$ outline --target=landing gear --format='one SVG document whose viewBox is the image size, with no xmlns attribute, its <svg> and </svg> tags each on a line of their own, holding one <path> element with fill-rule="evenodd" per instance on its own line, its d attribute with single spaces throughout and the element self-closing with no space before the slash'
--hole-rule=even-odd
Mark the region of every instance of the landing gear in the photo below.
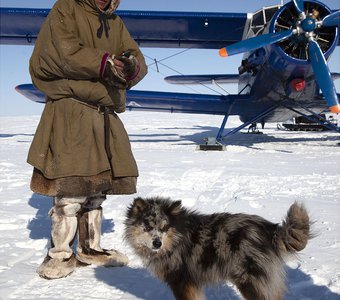
<svg viewBox="0 0 340 300">
<path fill-rule="evenodd" d="M 213 141 L 210 137 L 209 143 L 204 144 L 198 146 L 198 150 L 225 150 L 225 145 L 222 141 L 232 136 L 244 128 L 248 126 L 251 126 L 248 128 L 252 128 L 253 132 L 258 129 L 257 128 L 256 123 L 259 122 L 264 126 L 264 121 L 263 121 L 267 115 L 271 113 L 277 108 L 280 106 L 280 103 L 276 103 L 270 107 L 257 115 L 248 121 L 239 126 L 240 127 L 235 128 L 223 135 L 223 132 L 229 116 L 229 113 L 225 115 L 217 135 L 215 139 Z"/>
<path fill-rule="evenodd" d="M 314 115 L 309 115 L 308 118 L 304 116 L 301 116 L 293 118 L 293 119 L 281 124 L 278 124 L 278 129 L 282 130 L 297 131 L 322 131 L 331 130 L 331 128 L 329 128 L 328 124 L 323 121 L 326 120 L 335 126 L 337 126 L 337 122 L 334 118 L 333 116 L 329 116 L 327 119 L 325 114 L 321 114 L 318 119 Z"/>
<path fill-rule="evenodd" d="M 321 115 L 314 112 L 310 109 L 290 99 L 285 99 L 284 101 L 278 102 L 274 104 L 270 107 L 258 114 L 248 121 L 237 127 L 229 131 L 223 135 L 224 130 L 229 116 L 229 112 L 225 115 L 217 135 L 215 138 L 210 138 L 206 139 L 206 143 L 198 146 L 198 150 L 225 150 L 226 145 L 225 145 L 224 141 L 249 125 L 248 133 L 263 133 L 258 130 L 257 123 L 259 123 L 264 127 L 266 116 L 270 115 L 274 110 L 281 106 L 292 111 L 298 115 L 318 123 L 325 127 L 329 129 L 340 133 L 340 127 L 333 120 L 329 119 L 328 120 Z M 307 111 L 308 115 L 302 112 L 303 110 Z"/>
<path fill-rule="evenodd" d="M 250 126 L 248 130 L 248 132 L 256 133 L 257 129 L 257 123 L 260 122 L 262 126 L 263 129 L 264 125 L 264 121 L 265 117 L 271 113 L 282 104 L 280 103 L 276 103 L 270 107 L 257 115 L 248 121 L 244 123 L 238 127 L 228 132 L 224 135 L 222 135 L 229 115 L 225 115 L 224 119 L 222 123 L 218 133 L 216 137 L 216 141 L 220 143 L 222 143 L 222 141 L 238 132 L 244 128 L 248 126 Z"/>
<path fill-rule="evenodd" d="M 210 137 L 205 139 L 205 144 L 201 144 L 197 146 L 197 150 L 206 151 L 222 151 L 226 150 L 226 146 L 218 142 L 217 141 L 215 137 Z"/>
<path fill-rule="evenodd" d="M 310 109 L 300 104 L 298 104 L 301 108 L 307 111 L 308 115 L 301 112 L 289 105 L 283 105 L 287 108 L 300 115 L 305 120 L 309 120 L 309 122 L 314 122 L 314 123 L 322 125 L 324 127 L 329 129 L 340 133 L 340 128 L 336 121 L 332 118 L 328 119 L 327 120 L 324 114 L 318 114 L 313 111 Z"/>
<path fill-rule="evenodd" d="M 260 132 L 257 125 L 257 123 L 253 123 L 249 126 L 248 131 L 248 133 L 253 134 L 262 134 L 261 130 Z M 262 126 L 262 130 L 263 128 L 265 126 Z"/>
</svg>

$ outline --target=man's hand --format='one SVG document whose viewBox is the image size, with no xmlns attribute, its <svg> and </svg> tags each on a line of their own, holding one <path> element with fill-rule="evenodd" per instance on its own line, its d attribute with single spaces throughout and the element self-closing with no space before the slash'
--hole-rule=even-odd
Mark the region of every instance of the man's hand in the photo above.
<svg viewBox="0 0 340 300">
<path fill-rule="evenodd" d="M 103 79 L 110 85 L 120 89 L 127 89 L 131 86 L 130 82 L 138 75 L 139 71 L 139 64 L 137 59 L 133 55 L 129 55 L 129 58 L 123 55 L 119 56 L 112 55 L 112 56 L 108 58 L 103 76 Z"/>
<path fill-rule="evenodd" d="M 127 80 L 125 79 L 124 68 L 124 63 L 121 61 L 115 58 L 115 56 L 111 56 L 113 57 L 109 57 L 106 63 L 105 70 L 104 69 L 103 79 L 110 85 L 115 87 L 119 89 L 126 89 L 127 87 Z"/>
<path fill-rule="evenodd" d="M 129 55 L 129 57 L 127 57 L 123 55 L 115 57 L 117 58 L 114 59 L 120 62 L 119 66 L 122 67 L 121 71 L 123 72 L 124 76 L 124 78 L 128 81 L 133 80 L 139 72 L 139 65 L 138 61 L 133 55 Z"/>
</svg>

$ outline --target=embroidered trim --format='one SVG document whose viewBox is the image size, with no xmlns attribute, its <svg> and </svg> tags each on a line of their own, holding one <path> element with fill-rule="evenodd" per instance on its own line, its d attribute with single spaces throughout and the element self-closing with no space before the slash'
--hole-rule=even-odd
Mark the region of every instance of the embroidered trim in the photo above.
<svg viewBox="0 0 340 300">
<path fill-rule="evenodd" d="M 102 78 L 104 74 L 106 64 L 110 55 L 109 53 L 105 53 L 102 58 L 102 59 L 100 67 L 100 73 L 99 71 L 100 78 Z"/>
</svg>

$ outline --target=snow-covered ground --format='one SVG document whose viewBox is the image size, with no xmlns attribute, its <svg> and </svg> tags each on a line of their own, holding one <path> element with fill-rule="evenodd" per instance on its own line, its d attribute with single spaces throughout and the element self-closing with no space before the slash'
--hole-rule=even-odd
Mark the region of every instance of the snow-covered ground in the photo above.
<svg viewBox="0 0 340 300">
<path fill-rule="evenodd" d="M 295 199 L 304 202 L 315 222 L 314 231 L 317 235 L 300 254 L 300 259 L 288 263 L 288 292 L 284 300 L 331 299 L 340 299 L 340 157 L 339 134 L 328 132 L 298 132 L 278 131 L 275 124 L 268 124 L 262 135 L 251 135 L 240 133 L 230 139 L 226 152 L 204 152 L 196 150 L 196 145 L 206 137 L 215 135 L 222 118 L 217 116 L 207 116 L 158 113 L 127 112 L 121 116 L 129 133 L 140 172 L 138 194 L 130 196 L 111 196 L 104 204 L 103 246 L 114 247 L 126 253 L 130 259 L 129 267 L 119 268 L 88 267 L 79 269 L 67 278 L 49 281 L 39 278 L 35 271 L 46 254 L 50 232 L 50 221 L 47 215 L 52 199 L 31 193 L 29 187 L 31 168 L 26 162 L 26 157 L 39 117 L 0 117 L 0 299 L 133 299 L 164 300 L 173 299 L 171 292 L 165 285 L 146 271 L 139 260 L 122 240 L 125 210 L 135 196 L 161 195 L 183 200 L 185 206 L 207 213 L 226 211 L 258 214 L 274 222 L 280 222 Z M 241 299 L 237 291 L 230 284 L 206 288 L 207 299 Z M 236 124 L 239 120 L 235 118 L 231 120 Z"/>
</svg>

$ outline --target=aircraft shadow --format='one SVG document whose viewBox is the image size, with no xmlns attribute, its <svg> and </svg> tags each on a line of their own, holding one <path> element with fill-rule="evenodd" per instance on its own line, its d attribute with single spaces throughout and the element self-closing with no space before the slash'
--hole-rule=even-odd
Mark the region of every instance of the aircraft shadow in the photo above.
<svg viewBox="0 0 340 300">
<path fill-rule="evenodd" d="M 169 300 L 175 300 L 170 290 L 163 282 L 152 276 L 145 268 L 132 268 L 128 267 L 118 268 L 109 268 L 99 267 L 95 269 L 95 275 L 97 279 L 111 286 L 135 296 L 139 299 L 152 300 L 156 299 Z M 310 276 L 297 269 L 292 269 L 288 268 L 287 273 L 287 281 L 291 283 L 288 287 L 288 291 L 283 300 L 309 299 L 314 300 L 326 299 L 331 300 L 339 300 L 339 294 L 333 292 L 326 286 L 315 285 Z M 240 300 L 241 298 L 232 287 L 225 285 L 212 286 L 205 289 L 207 300 Z"/>
<path fill-rule="evenodd" d="M 176 134 L 131 134 L 129 135 L 131 143 L 132 142 L 138 143 L 141 142 L 178 142 L 184 140 L 186 140 L 180 136 Z"/>
<path fill-rule="evenodd" d="M 52 206 L 52 201 L 53 203 L 52 197 L 45 196 L 34 193 L 28 202 L 30 206 L 36 209 L 36 214 L 33 219 L 30 220 L 26 228 L 30 230 L 30 235 L 29 235 L 31 239 L 39 239 L 50 238 L 51 230 L 51 221 L 48 213 Z M 102 233 L 110 233 L 114 231 L 114 223 L 112 219 L 107 219 L 103 218 L 102 227 Z"/>
<path fill-rule="evenodd" d="M 304 142 L 321 142 L 325 140 L 339 142 L 340 138 L 339 136 L 326 136 L 321 137 L 315 135 L 316 132 L 308 132 L 309 137 L 306 137 L 306 132 L 301 132 L 301 138 L 296 131 L 294 136 L 290 136 L 288 130 L 286 137 L 277 137 L 275 135 L 270 135 L 266 134 L 266 130 L 264 129 L 262 134 L 256 134 L 248 133 L 245 131 L 239 132 L 223 140 L 224 144 L 229 145 L 249 147 L 250 148 L 262 143 L 276 143 L 281 142 L 285 143 Z M 215 137 L 217 134 L 217 127 L 201 126 L 196 126 L 192 129 L 198 129 L 200 132 L 188 135 L 170 134 L 131 134 L 130 136 L 131 142 L 168 142 L 170 143 L 187 141 L 196 144 L 204 144 L 207 137 Z M 280 131 L 280 135 L 284 134 L 284 131 Z M 228 131 L 226 129 L 224 133 L 225 135 Z M 175 130 L 179 128 L 174 128 L 170 130 Z M 334 147 L 338 147 L 336 144 Z"/>
<path fill-rule="evenodd" d="M 21 137 L 32 137 L 35 135 L 33 134 L 26 134 L 22 133 L 19 133 L 15 134 L 0 134 L 0 138 L 4 138 L 4 139 L 8 138 L 17 137 L 23 136 Z M 31 142 L 30 138 L 29 140 L 18 140 L 15 142 L 22 143 L 31 143 Z"/>
<path fill-rule="evenodd" d="M 18 133 L 16 134 L 0 134 L 0 138 L 9 138 L 19 136 L 27 136 L 31 137 L 35 135 L 33 134 L 26 134 L 22 133 Z"/>
</svg>

